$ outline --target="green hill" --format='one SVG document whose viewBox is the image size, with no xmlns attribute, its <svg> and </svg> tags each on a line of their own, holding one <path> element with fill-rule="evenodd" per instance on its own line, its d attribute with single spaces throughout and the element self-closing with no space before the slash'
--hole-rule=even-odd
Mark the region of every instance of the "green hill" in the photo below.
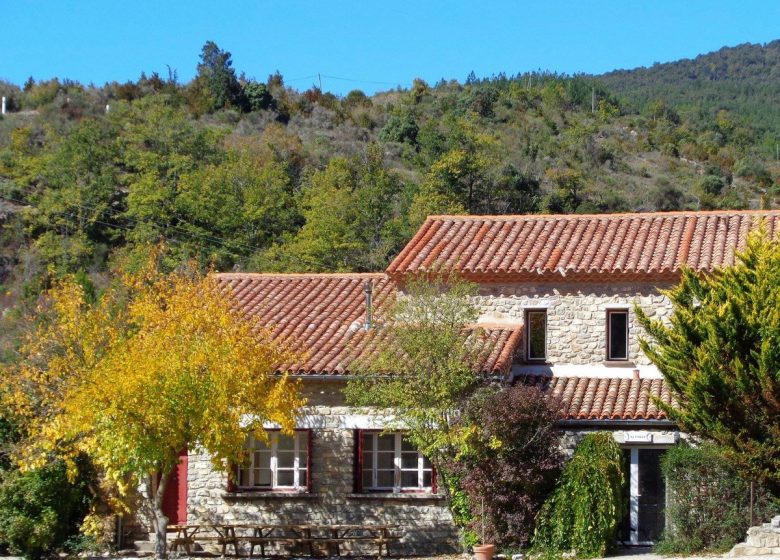
<svg viewBox="0 0 780 560">
<path fill-rule="evenodd" d="M 629 70 L 617 70 L 597 77 L 607 88 L 634 110 L 647 110 L 651 103 L 660 100 L 695 122 L 703 123 L 713 120 L 720 110 L 726 110 L 755 131 L 754 143 L 762 144 L 769 154 L 774 155 L 775 145 L 780 133 L 780 39 L 766 44 L 744 44 L 734 47 L 727 47 L 694 58 Z"/>
<path fill-rule="evenodd" d="M 772 119 L 749 118 L 774 93 L 778 44 L 740 47 L 678 63 L 596 77 L 539 73 L 427 84 L 417 79 L 411 87 L 368 96 L 356 90 L 342 97 L 313 88 L 302 92 L 289 87 L 278 73 L 261 82 L 243 77 L 232 68 L 229 54 L 207 42 L 194 81 L 181 85 L 174 76 L 143 75 L 135 82 L 87 86 L 63 79 L 0 85 L 11 111 L 0 122 L 0 308 L 31 300 L 56 276 L 74 272 L 98 287 L 109 270 L 128 266 L 150 243 L 167 242 L 169 267 L 191 258 L 220 270 L 307 271 L 382 270 L 429 213 L 574 213 L 775 206 L 780 168 L 774 158 Z M 713 66 L 716 55 L 724 60 L 726 71 Z"/>
</svg>

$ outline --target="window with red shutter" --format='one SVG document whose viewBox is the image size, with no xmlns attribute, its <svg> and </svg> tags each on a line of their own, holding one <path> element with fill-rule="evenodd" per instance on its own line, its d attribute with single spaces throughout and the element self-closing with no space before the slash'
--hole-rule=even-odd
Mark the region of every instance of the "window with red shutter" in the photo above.
<svg viewBox="0 0 780 560">
<path fill-rule="evenodd" d="M 359 455 L 360 473 L 359 482 L 362 490 L 373 492 L 431 492 L 434 485 L 434 476 L 432 464 L 423 454 L 419 452 L 401 432 L 393 433 L 374 431 L 360 431 L 360 451 Z"/>
<path fill-rule="evenodd" d="M 235 489 L 239 491 L 256 490 L 285 490 L 310 491 L 311 485 L 310 469 L 311 465 L 311 430 L 297 430 L 291 435 L 282 434 L 280 430 L 269 430 L 267 441 L 249 434 L 246 443 L 249 459 L 246 465 L 241 465 L 237 470 L 235 481 Z"/>
</svg>

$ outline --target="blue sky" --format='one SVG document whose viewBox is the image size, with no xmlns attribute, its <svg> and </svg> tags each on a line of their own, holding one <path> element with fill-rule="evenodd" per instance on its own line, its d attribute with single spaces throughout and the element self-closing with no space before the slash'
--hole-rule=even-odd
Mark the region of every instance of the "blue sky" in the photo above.
<svg viewBox="0 0 780 560">
<path fill-rule="evenodd" d="M 746 42 L 761 43 L 780 38 L 780 2 L 767 0 L 699 1 L 585 1 L 570 2 L 454 1 L 260 1 L 72 0 L 68 1 L 0 0 L 0 78 L 20 84 L 30 75 L 36 78 L 65 77 L 88 83 L 137 79 L 141 72 L 167 74 L 167 65 L 176 70 L 182 82 L 193 77 L 201 46 L 209 39 L 233 54 L 234 68 L 262 80 L 278 68 L 290 85 L 304 90 L 322 76 L 324 89 L 343 94 L 356 87 L 367 92 L 409 85 L 416 76 L 433 83 L 441 78 L 463 80 L 472 69 L 478 76 L 543 69 L 569 73 L 580 72 L 594 73 L 679 59 Z"/>
</svg>

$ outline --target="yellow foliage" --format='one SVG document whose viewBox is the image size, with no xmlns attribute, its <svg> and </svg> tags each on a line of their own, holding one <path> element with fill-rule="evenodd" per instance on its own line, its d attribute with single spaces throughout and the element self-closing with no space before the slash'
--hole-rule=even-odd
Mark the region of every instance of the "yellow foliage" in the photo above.
<svg viewBox="0 0 780 560">
<path fill-rule="evenodd" d="M 21 423 L 27 436 L 16 457 L 24 468 L 38 466 L 55 454 L 68 460 L 84 452 L 121 488 L 172 471 L 182 447 L 199 448 L 213 455 L 215 468 L 224 469 L 227 462 L 241 462 L 247 429 L 263 437 L 262 422 L 271 421 L 291 431 L 297 409 L 304 403 L 295 382 L 274 374 L 275 364 L 295 362 L 290 349 L 273 340 L 270 332 L 239 315 L 215 279 L 189 270 L 166 275 L 156 267 L 160 251 L 154 251 L 141 271 L 121 277 L 95 304 L 89 304 L 81 287 L 71 278 L 52 287 L 37 312 L 37 326 L 20 348 L 24 359 L 6 371 L 5 403 Z"/>
</svg>

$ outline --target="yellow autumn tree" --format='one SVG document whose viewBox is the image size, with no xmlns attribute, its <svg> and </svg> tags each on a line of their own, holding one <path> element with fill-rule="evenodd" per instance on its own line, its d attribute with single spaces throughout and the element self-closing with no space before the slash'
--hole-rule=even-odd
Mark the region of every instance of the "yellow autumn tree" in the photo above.
<svg viewBox="0 0 780 560">
<path fill-rule="evenodd" d="M 198 275 L 194 269 L 163 275 L 156 264 L 159 252 L 138 273 L 123 276 L 95 302 L 90 304 L 83 288 L 72 278 L 60 282 L 46 294 L 36 316 L 37 325 L 22 344 L 20 361 L 6 372 L 5 403 L 25 430 L 25 439 L 15 453 L 22 467 L 33 468 L 56 456 L 72 461 L 78 454 L 86 454 L 117 486 L 141 485 L 157 538 L 156 552 L 159 557 L 166 557 L 166 519 L 161 507 L 166 485 L 183 447 L 208 451 L 217 470 L 242 461 L 247 430 L 264 437 L 263 422 L 272 422 L 292 431 L 297 409 L 303 404 L 296 382 L 274 374 L 276 364 L 296 361 L 290 349 L 273 340 L 270 332 L 240 315 L 231 304 L 230 297 L 211 276 Z"/>
</svg>

